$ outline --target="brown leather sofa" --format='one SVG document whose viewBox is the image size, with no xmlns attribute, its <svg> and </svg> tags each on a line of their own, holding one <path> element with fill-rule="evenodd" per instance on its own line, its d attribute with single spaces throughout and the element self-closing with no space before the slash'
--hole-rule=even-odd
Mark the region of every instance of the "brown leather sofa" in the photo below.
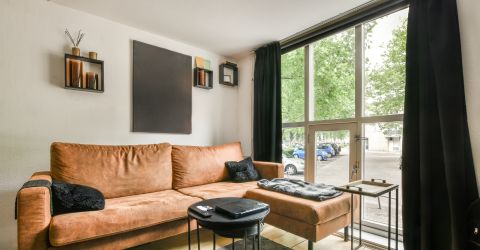
<svg viewBox="0 0 480 250">
<path fill-rule="evenodd" d="M 106 199 L 105 210 L 73 213 L 51 216 L 51 195 L 47 187 L 33 187 L 21 189 L 17 196 L 17 209 L 18 249 L 122 249 L 150 242 L 185 232 L 187 228 L 186 213 L 188 206 L 203 199 L 218 197 L 244 197 L 247 191 L 257 188 L 256 182 L 236 183 L 228 181 L 228 174 L 224 165 L 224 161 L 243 160 L 243 155 L 240 143 L 233 143 L 220 146 L 203 147 L 171 145 L 167 143 L 148 145 L 126 146 L 107 146 L 53 143 L 51 147 L 51 168 L 49 172 L 39 172 L 32 175 L 31 180 L 59 180 L 93 187 L 101 191 Z M 283 177 L 283 165 L 275 163 L 253 162 L 263 178 L 272 178 Z"/>
</svg>

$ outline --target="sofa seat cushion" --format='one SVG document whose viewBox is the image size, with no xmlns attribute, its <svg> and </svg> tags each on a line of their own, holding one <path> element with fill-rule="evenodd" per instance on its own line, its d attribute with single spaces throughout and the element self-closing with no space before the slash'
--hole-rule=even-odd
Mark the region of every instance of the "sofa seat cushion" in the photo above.
<svg viewBox="0 0 480 250">
<path fill-rule="evenodd" d="M 307 223 L 313 225 L 324 223 L 346 214 L 350 213 L 350 194 L 345 193 L 340 196 L 324 201 L 315 201 L 292 196 L 259 188 L 257 189 L 249 190 L 246 194 L 245 198 L 257 200 L 269 204 L 271 213 L 277 214 Z"/>
<path fill-rule="evenodd" d="M 249 182 L 238 183 L 230 182 L 220 182 L 191 187 L 179 189 L 178 191 L 186 195 L 197 197 L 203 199 L 208 199 L 226 197 L 244 197 L 247 191 L 253 189 L 257 188 L 257 181 L 251 181 Z"/>
<path fill-rule="evenodd" d="M 54 216 L 51 221 L 49 237 L 51 245 L 55 246 L 59 246 L 117 234 L 129 231 L 148 227 L 167 222 L 185 218 L 188 207 L 192 204 L 201 200 L 195 197 L 190 197 L 173 190 L 167 190 L 158 192 L 117 198 L 107 199 L 104 210 L 73 213 Z"/>
</svg>

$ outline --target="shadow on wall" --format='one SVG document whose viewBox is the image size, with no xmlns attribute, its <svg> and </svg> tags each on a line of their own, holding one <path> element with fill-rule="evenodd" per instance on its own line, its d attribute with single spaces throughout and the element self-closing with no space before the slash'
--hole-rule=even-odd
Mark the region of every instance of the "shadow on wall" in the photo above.
<svg viewBox="0 0 480 250">
<path fill-rule="evenodd" d="M 48 58 L 48 62 L 46 62 L 48 66 L 48 79 L 45 79 L 51 84 L 62 88 L 65 86 L 64 67 L 65 69 L 64 61 L 64 57 L 57 54 L 52 53 L 48 53 L 47 57 L 44 58 Z"/>
<path fill-rule="evenodd" d="M 17 249 L 16 239 L 17 241 L 17 233 L 16 220 L 14 220 L 14 207 L 17 190 L 2 190 L 0 193 L 0 231 L 2 235 L 0 243 L 0 249 Z"/>
</svg>

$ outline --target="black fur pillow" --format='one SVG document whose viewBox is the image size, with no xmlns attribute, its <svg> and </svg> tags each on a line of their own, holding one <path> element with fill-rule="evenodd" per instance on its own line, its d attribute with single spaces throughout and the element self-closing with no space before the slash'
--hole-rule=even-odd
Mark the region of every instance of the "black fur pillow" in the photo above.
<svg viewBox="0 0 480 250">
<path fill-rule="evenodd" d="M 103 195 L 99 190 L 86 186 L 66 183 L 61 181 L 54 180 L 51 187 L 52 191 L 53 215 L 75 212 L 88 211 L 100 210 L 104 209 L 105 203 L 105 199 Z"/>
<path fill-rule="evenodd" d="M 235 182 L 245 182 L 249 181 L 258 180 L 262 178 L 256 169 L 251 158 L 252 157 L 248 157 L 243 160 L 238 162 L 234 161 L 229 161 L 225 163 L 225 164 L 227 168 L 231 179 Z"/>
</svg>

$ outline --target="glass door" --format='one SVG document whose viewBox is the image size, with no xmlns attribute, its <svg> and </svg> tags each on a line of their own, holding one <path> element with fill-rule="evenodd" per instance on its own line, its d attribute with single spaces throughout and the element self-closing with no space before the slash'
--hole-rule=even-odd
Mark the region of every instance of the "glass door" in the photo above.
<svg viewBox="0 0 480 250">
<path fill-rule="evenodd" d="M 361 170 L 358 163 L 358 149 L 356 140 L 357 136 L 357 123 L 339 123 L 335 124 L 331 124 L 309 125 L 308 141 L 307 168 L 305 180 L 316 183 L 321 183 L 338 186 L 342 185 L 354 180 L 360 179 L 361 175 Z"/>
<path fill-rule="evenodd" d="M 383 122 L 363 124 L 363 132 L 364 136 L 362 141 L 363 161 L 363 173 L 364 179 L 368 180 L 373 178 L 378 179 L 385 179 L 388 183 L 399 184 L 399 198 L 402 194 L 401 171 L 402 138 L 403 130 L 403 122 L 399 121 L 394 122 Z M 380 230 L 379 234 L 387 236 L 388 225 L 388 193 L 377 198 L 367 197 L 363 197 L 363 218 L 365 226 Z M 403 235 L 402 227 L 402 201 L 400 198 L 398 202 L 399 208 L 399 229 L 400 235 Z M 395 198 L 393 195 L 392 200 L 392 221 L 395 221 L 395 213 L 396 205 Z"/>
</svg>

